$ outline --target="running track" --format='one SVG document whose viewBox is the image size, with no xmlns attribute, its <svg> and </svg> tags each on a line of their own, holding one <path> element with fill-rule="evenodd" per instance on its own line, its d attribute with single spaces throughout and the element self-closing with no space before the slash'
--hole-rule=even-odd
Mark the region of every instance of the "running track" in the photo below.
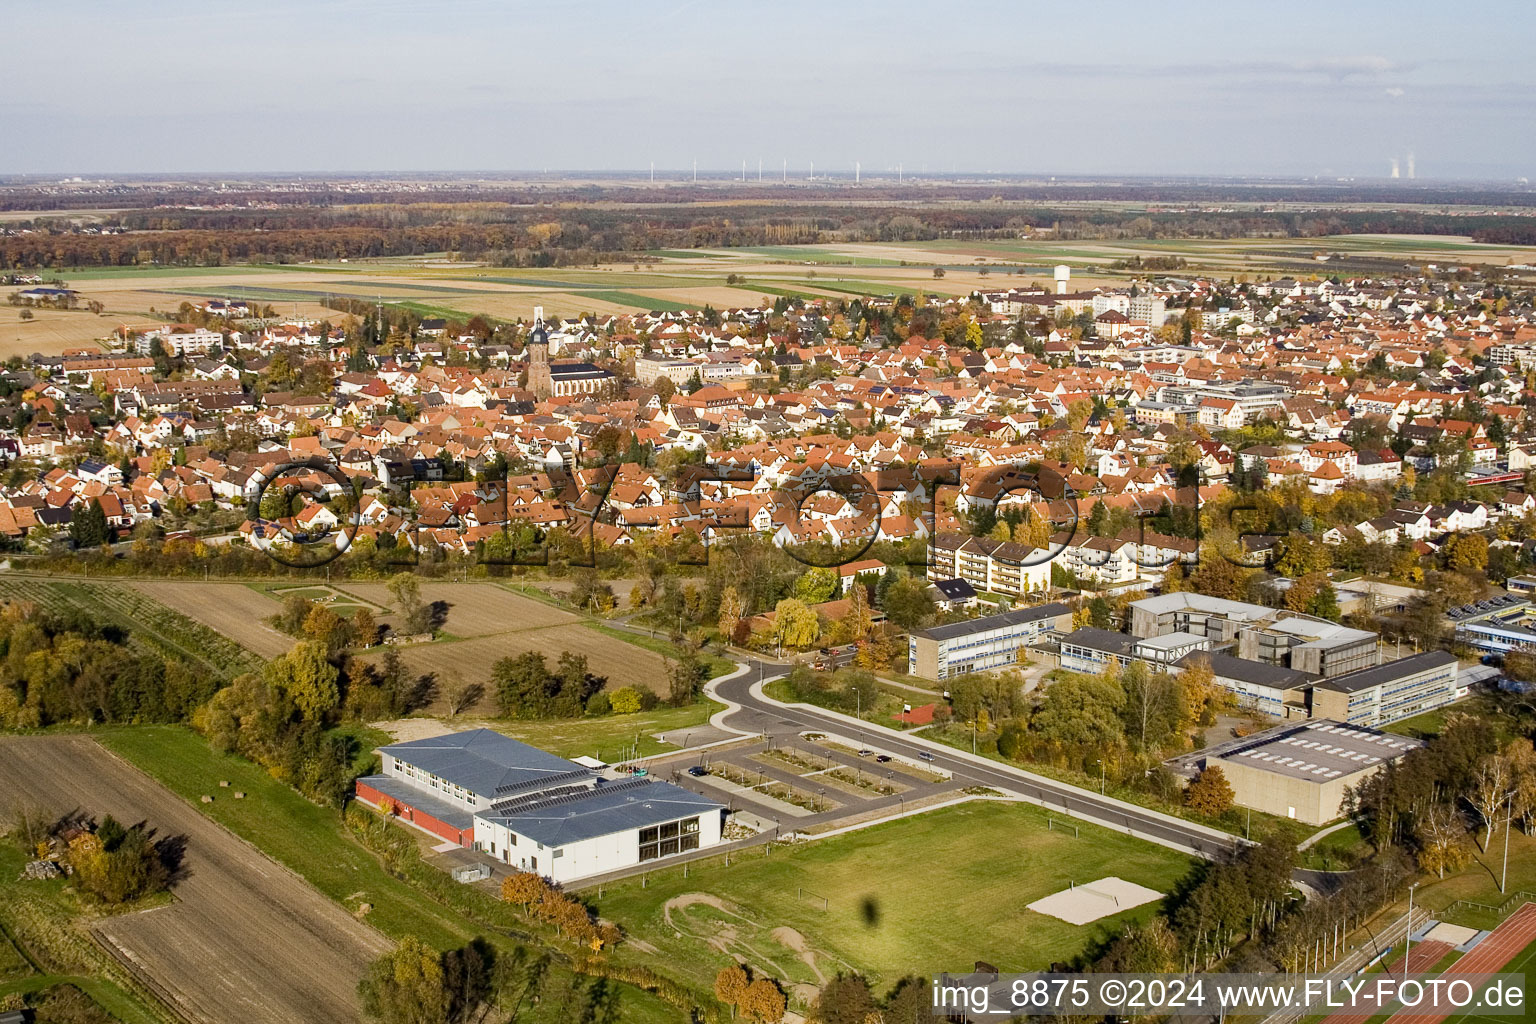
<svg viewBox="0 0 1536 1024">
<path fill-rule="evenodd" d="M 1449 944 L 1438 940 L 1430 940 L 1414 945 L 1409 955 L 1407 973 L 1417 976 L 1428 971 L 1453 949 Z M 1361 1011 L 1346 1011 L 1334 1014 L 1324 1019 L 1320 1024 L 1364 1024 L 1378 1014 L 1379 1010 L 1374 1007 Z M 1399 975 L 1404 974 L 1403 957 L 1399 956 L 1385 969 L 1385 973 Z"/>
<path fill-rule="evenodd" d="M 1445 974 L 1452 976 L 1456 975 L 1497 973 L 1527 946 L 1536 940 L 1536 903 L 1526 903 L 1474 948 L 1455 962 Z M 1441 1014 L 1424 1016 L 1411 1016 L 1402 1013 L 1394 1014 L 1386 1024 L 1439 1024 L 1458 1011 L 1452 1010 Z"/>
</svg>

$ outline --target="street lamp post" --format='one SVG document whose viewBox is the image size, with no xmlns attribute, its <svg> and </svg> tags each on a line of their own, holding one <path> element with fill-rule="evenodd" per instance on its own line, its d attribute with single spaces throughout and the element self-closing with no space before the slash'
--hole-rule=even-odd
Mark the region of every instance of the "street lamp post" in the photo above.
<svg viewBox="0 0 1536 1024">
<path fill-rule="evenodd" d="M 1506 824 L 1503 857 L 1499 890 L 1502 895 L 1506 889 L 1509 841 L 1509 835 L 1511 822 L 1512 802 L 1512 793 L 1506 797 Z"/>
<path fill-rule="evenodd" d="M 1101 768 L 1101 796 L 1105 796 L 1107 777 L 1107 769 L 1102 759 L 1097 759 L 1096 762 Z"/>
<path fill-rule="evenodd" d="M 1404 977 L 1408 977 L 1409 963 L 1409 956 L 1411 949 L 1412 920 L 1414 891 L 1419 883 L 1411 883 L 1409 889 L 1408 917 L 1405 932 Z"/>
</svg>

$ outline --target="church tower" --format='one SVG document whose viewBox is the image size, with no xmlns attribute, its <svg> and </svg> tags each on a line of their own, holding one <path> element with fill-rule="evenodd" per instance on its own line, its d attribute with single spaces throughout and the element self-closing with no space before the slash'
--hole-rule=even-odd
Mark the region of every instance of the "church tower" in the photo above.
<svg viewBox="0 0 1536 1024">
<path fill-rule="evenodd" d="M 552 386 L 549 359 L 548 333 L 543 324 L 542 307 L 534 307 L 534 325 L 525 344 L 528 360 L 528 386 L 538 401 L 545 401 L 551 396 Z"/>
</svg>

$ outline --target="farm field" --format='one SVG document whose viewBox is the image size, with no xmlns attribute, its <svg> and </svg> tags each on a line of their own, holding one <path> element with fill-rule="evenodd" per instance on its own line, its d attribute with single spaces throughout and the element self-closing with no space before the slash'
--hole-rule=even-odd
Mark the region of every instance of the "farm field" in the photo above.
<svg viewBox="0 0 1536 1024">
<path fill-rule="evenodd" d="M 280 602 L 238 583 L 213 583 L 173 580 L 169 581 L 135 581 L 130 585 L 137 591 L 180 614 L 196 620 L 221 636 L 266 659 L 277 657 L 287 652 L 296 641 L 268 624 L 266 620 L 280 610 Z"/>
<path fill-rule="evenodd" d="M 468 713 L 488 713 L 496 706 L 490 685 L 492 667 L 497 660 L 529 651 L 541 652 L 552 669 L 560 654 L 566 651 L 586 655 L 590 672 L 607 677 L 610 691 L 628 685 L 647 687 L 662 695 L 667 689 L 666 666 L 662 656 L 600 633 L 580 622 L 570 624 L 514 629 L 490 635 L 395 648 L 407 669 L 416 674 L 433 674 L 439 683 L 454 679 L 485 685 L 487 693 Z M 430 715 L 446 714 L 446 706 L 440 699 L 423 710 Z M 361 656 L 368 660 L 379 660 L 387 648 L 375 648 Z M 454 628 L 451 616 L 448 629 Z"/>
<path fill-rule="evenodd" d="M 129 631 L 135 643 L 160 653 L 177 655 L 220 676 L 228 677 L 257 668 L 260 661 L 227 634 L 216 621 L 225 608 L 205 595 L 201 601 L 177 596 L 171 587 L 205 587 L 219 584 L 93 582 L 0 575 L 0 598 L 30 601 L 47 610 L 80 612 L 96 623 L 113 625 Z M 166 596 L 196 615 L 189 615 L 158 600 Z"/>
<path fill-rule="evenodd" d="M 421 586 L 422 599 L 429 604 L 441 604 L 446 612 L 444 629 L 454 636 L 471 638 L 536 627 L 554 626 L 580 622 L 581 616 L 512 592 L 494 583 L 445 583 L 423 582 Z M 339 593 L 352 595 L 378 607 L 392 607 L 394 602 L 384 583 L 343 582 L 333 586 Z M 384 621 L 391 621 L 392 616 L 385 616 Z"/>
<path fill-rule="evenodd" d="M 15 356 L 28 356 L 34 353 L 57 354 L 72 348 L 99 348 L 97 340 L 114 329 L 115 321 L 80 310 L 67 311 L 35 308 L 31 321 L 21 319 L 19 307 L 0 305 L 0 361 Z"/>
<path fill-rule="evenodd" d="M 802 998 L 821 979 L 850 968 L 868 972 L 878 992 L 910 973 L 930 977 L 941 970 L 966 971 L 980 958 L 1010 972 L 1037 968 L 1077 955 L 1094 935 L 1155 912 L 1155 903 L 1080 928 L 1024 909 L 1029 902 L 1079 882 L 1111 874 L 1166 892 L 1189 870 L 1192 861 L 1172 851 L 1084 824 L 1079 839 L 1066 830 L 1048 831 L 1046 811 L 1028 805 L 974 801 L 764 855 L 759 851 L 690 865 L 686 879 L 680 867 L 650 872 L 643 887 L 639 878 L 602 886 L 601 894 L 588 890 L 600 912 L 653 945 L 692 979 L 705 984 L 733 953 L 795 983 Z"/>
<path fill-rule="evenodd" d="M 500 268 L 419 256 L 341 262 L 196 268 L 95 268 L 60 274 L 84 299 L 103 301 L 108 315 L 37 310 L 37 320 L 22 325 L 14 308 L 0 310 L 0 356 L 90 344 L 118 324 L 210 297 L 241 297 L 273 306 L 279 314 L 335 319 L 341 315 L 323 305 L 327 295 L 382 302 L 434 316 L 528 318 L 538 305 L 555 317 L 755 305 L 766 295 L 841 296 L 915 291 L 943 297 L 1050 280 L 1051 267 L 1062 262 L 1072 267 L 1075 288 L 1125 283 L 1133 272 L 1110 269 L 1115 260 L 1176 255 L 1188 260 L 1188 272 L 1256 277 L 1380 271 L 1405 262 L 1460 264 L 1471 260 L 1499 265 L 1536 262 L 1536 247 L 1479 244 L 1461 236 L 1358 235 L 1305 238 L 1056 240 L 1035 238 L 990 240 L 941 239 L 898 243 L 831 243 L 809 246 L 778 245 L 735 249 L 659 250 L 645 254 L 646 263 L 616 263 L 580 268 Z M 1341 254 L 1343 261 L 1318 262 L 1317 252 Z M 933 267 L 944 267 L 945 277 L 933 278 Z M 744 280 L 729 285 L 730 273 Z"/>
<path fill-rule="evenodd" d="M 428 583 L 421 585 L 423 601 L 442 605 L 442 629 L 449 638 L 428 644 L 396 647 L 406 668 L 417 674 L 433 674 L 440 684 L 453 678 L 490 687 L 490 672 L 496 660 L 528 651 L 542 652 L 551 666 L 565 650 L 586 655 L 591 672 L 608 677 L 610 690 L 633 684 L 665 694 L 668 684 L 664 657 L 590 625 L 583 617 L 511 591 L 494 583 Z M 334 586 L 338 592 L 381 606 L 391 606 L 393 600 L 384 584 L 347 583 Z M 489 691 L 469 713 L 487 713 L 495 704 Z M 384 647 L 363 654 L 369 661 L 384 657 Z M 429 714 L 442 714 L 445 708 L 440 701 L 424 710 Z M 392 623 L 394 614 L 381 616 L 381 622 Z"/>
<path fill-rule="evenodd" d="M 386 939 L 261 854 L 192 809 L 186 802 L 105 750 L 92 739 L 80 736 L 0 738 L 0 771 L 17 786 L 17 796 L 61 814 L 77 808 L 93 815 L 111 814 L 125 822 L 148 821 L 162 835 L 186 837 L 185 876 L 175 887 L 175 902 L 161 909 L 103 920 L 96 929 L 106 945 L 154 983 L 183 1015 L 198 1022 L 329 1022 L 357 1017 L 356 983 L 369 961 L 389 947 Z M 231 799 L 228 791 L 214 788 L 220 799 Z"/>
<path fill-rule="evenodd" d="M 83 930 L 99 913 L 63 879 L 41 882 L 23 879 L 22 869 L 29 856 L 11 841 L 0 845 L 0 999 L 15 994 L 28 995 L 39 1008 L 39 1019 L 48 1020 L 42 1006 L 73 988 L 124 1024 L 171 1024 L 170 1012 L 137 986 L 127 970 L 83 935 Z"/>
</svg>

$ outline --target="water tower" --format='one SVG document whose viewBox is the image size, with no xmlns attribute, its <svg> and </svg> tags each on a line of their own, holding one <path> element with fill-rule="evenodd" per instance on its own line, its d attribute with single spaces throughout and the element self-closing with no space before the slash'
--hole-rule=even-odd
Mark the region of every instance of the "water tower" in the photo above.
<svg viewBox="0 0 1536 1024">
<path fill-rule="evenodd" d="M 1065 294 L 1068 290 L 1068 283 L 1070 279 L 1070 267 L 1066 265 L 1057 265 L 1054 270 L 1054 277 L 1056 284 L 1057 294 Z"/>
</svg>

